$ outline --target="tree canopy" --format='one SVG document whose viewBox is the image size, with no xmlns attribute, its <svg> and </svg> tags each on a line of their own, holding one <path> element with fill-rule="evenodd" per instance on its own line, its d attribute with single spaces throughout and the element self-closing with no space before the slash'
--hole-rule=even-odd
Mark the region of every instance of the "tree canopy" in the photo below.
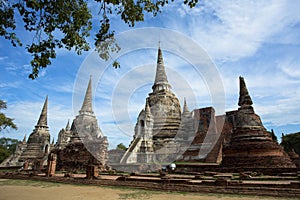
<svg viewBox="0 0 300 200">
<path fill-rule="evenodd" d="M 17 145 L 19 141 L 17 139 L 5 138 L 0 138 L 0 163 L 8 157 L 15 152 Z"/>
<path fill-rule="evenodd" d="M 127 149 L 127 147 L 122 143 L 121 143 L 117 145 L 117 149 L 126 151 Z"/>
<path fill-rule="evenodd" d="M 89 35 L 93 25 L 98 31 L 94 39 L 94 44 L 101 58 L 107 60 L 110 58 L 110 52 L 118 51 L 120 48 L 114 39 L 115 32 L 111 26 L 111 17 L 116 16 L 131 27 L 135 26 L 136 22 L 144 21 L 145 14 L 149 13 L 155 16 L 160 12 L 163 7 L 175 0 L 158 0 L 154 1 L 148 0 L 96 0 L 92 1 L 82 0 L 58 0 L 54 1 L 40 0 L 14 1 L 2 0 L 0 3 L 0 35 L 11 42 L 12 46 L 22 46 L 23 42 L 19 38 L 15 31 L 18 26 L 23 26 L 26 32 L 32 32 L 34 36 L 32 42 L 25 44 L 26 51 L 32 55 L 31 65 L 32 69 L 29 78 L 34 79 L 38 77 L 40 69 L 45 68 L 51 64 L 51 60 L 55 58 L 57 49 L 62 48 L 69 50 L 74 50 L 78 55 L 84 51 L 88 51 L 91 47 L 87 39 L 92 36 Z M 92 20 L 93 16 L 91 10 L 87 5 L 91 2 L 95 3 L 99 8 L 98 14 L 100 17 L 99 24 L 92 24 Z M 198 3 L 198 0 L 183 0 L 183 3 L 192 8 Z M 120 66 L 116 61 L 112 64 L 116 68 Z M 21 22 L 16 23 L 16 18 L 21 18 Z"/>
<path fill-rule="evenodd" d="M 0 132 L 4 129 L 6 129 L 8 127 L 15 129 L 17 129 L 17 127 L 13 122 L 14 119 L 7 117 L 4 113 L 0 112 Z M 6 109 L 7 107 L 6 102 L 5 102 L 2 100 L 0 100 L 0 110 L 2 109 Z"/>
<path fill-rule="evenodd" d="M 286 152 L 289 152 L 294 151 L 300 155 L 300 132 L 296 133 L 285 135 L 282 134 L 282 140 L 281 144 L 284 148 Z"/>
</svg>

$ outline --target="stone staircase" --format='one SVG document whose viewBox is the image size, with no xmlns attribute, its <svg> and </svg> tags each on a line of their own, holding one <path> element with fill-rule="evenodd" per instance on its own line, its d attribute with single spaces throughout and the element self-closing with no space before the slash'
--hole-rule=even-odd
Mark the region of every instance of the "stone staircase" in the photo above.
<svg viewBox="0 0 300 200">
<path fill-rule="evenodd" d="M 41 148 L 40 144 L 32 143 L 30 144 L 28 144 L 26 151 L 24 151 L 20 157 L 20 161 L 32 160 L 38 158 L 42 158 L 44 155 L 44 153 Z"/>
</svg>

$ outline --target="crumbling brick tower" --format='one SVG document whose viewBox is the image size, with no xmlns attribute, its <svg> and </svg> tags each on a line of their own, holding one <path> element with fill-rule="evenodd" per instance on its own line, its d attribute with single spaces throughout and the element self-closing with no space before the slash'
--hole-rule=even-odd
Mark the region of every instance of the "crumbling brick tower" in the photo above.
<svg viewBox="0 0 300 200">
<path fill-rule="evenodd" d="M 239 77 L 240 85 L 240 93 L 238 105 L 240 106 L 234 117 L 235 124 L 233 132 L 231 138 L 230 142 L 225 145 L 224 144 L 223 153 L 224 156 L 222 162 L 222 166 L 226 167 L 243 168 L 294 168 L 295 166 L 287 154 L 281 146 L 277 142 L 272 140 L 270 133 L 266 130 L 262 123 L 260 118 L 254 111 L 252 104 L 252 100 L 249 94 L 243 77 Z"/>
</svg>

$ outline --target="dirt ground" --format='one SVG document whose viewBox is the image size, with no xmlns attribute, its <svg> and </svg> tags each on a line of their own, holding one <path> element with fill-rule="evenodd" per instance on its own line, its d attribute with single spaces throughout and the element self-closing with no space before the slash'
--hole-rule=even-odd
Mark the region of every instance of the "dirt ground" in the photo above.
<svg viewBox="0 0 300 200">
<path fill-rule="evenodd" d="M 265 200 L 282 199 L 284 198 L 264 197 L 245 196 L 237 195 L 230 195 L 208 194 L 175 193 L 168 193 L 133 189 L 117 187 L 118 188 L 106 187 L 102 187 L 82 185 L 74 185 L 55 183 L 33 181 L 0 179 L 0 200 L 51 200 L 55 199 L 60 200 L 81 200 L 85 199 L 90 200 L 119 200 L 123 199 L 130 200 L 171 200 L 180 200 L 184 199 L 193 200 L 258 200 L 256 199 Z"/>
</svg>

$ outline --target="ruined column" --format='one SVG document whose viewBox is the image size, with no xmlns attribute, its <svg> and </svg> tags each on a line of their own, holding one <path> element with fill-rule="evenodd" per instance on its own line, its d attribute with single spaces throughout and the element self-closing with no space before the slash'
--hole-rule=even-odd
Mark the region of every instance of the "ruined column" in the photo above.
<svg viewBox="0 0 300 200">
<path fill-rule="evenodd" d="M 46 176 L 49 177 L 54 176 L 55 174 L 56 169 L 56 165 L 57 155 L 53 153 L 50 153 L 48 157 L 47 166 Z"/>
</svg>

